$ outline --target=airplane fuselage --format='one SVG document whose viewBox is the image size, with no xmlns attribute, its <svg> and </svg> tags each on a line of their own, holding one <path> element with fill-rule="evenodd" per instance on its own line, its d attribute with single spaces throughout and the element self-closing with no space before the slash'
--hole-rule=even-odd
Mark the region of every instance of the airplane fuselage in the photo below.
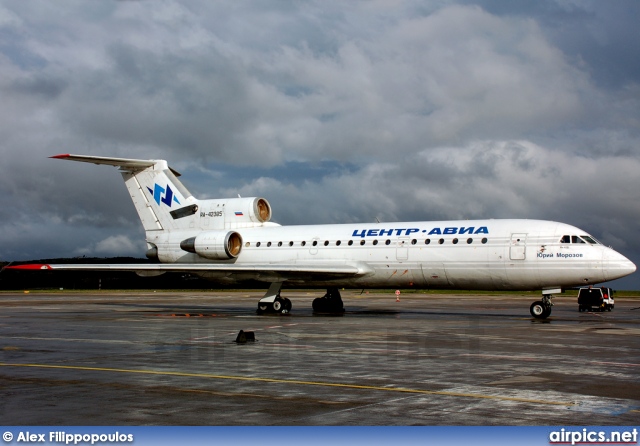
<svg viewBox="0 0 640 446">
<path fill-rule="evenodd" d="M 157 247 L 159 261 L 166 263 L 230 263 L 237 266 L 257 263 L 316 264 L 340 262 L 362 268 L 368 273 L 352 277 L 343 276 L 315 281 L 313 275 L 293 277 L 276 272 L 269 274 L 228 274 L 224 272 L 205 272 L 198 275 L 228 283 L 238 283 L 248 279 L 269 282 L 281 280 L 310 287 L 326 287 L 329 282 L 332 286 L 360 288 L 377 287 L 436 289 L 528 290 L 552 287 L 567 287 L 604 282 L 629 274 L 635 267 L 625 257 L 597 242 L 586 242 L 578 236 L 593 240 L 578 228 L 562 223 L 534 220 L 478 220 L 358 224 L 284 226 L 268 223 L 261 227 L 235 228 L 231 224 L 227 229 L 236 231 L 242 236 L 242 248 L 236 259 L 215 262 L 180 248 L 180 241 L 198 233 L 184 230 L 166 233 L 147 232 L 147 241 Z M 574 237 L 579 243 L 561 243 L 564 236 Z"/>
</svg>

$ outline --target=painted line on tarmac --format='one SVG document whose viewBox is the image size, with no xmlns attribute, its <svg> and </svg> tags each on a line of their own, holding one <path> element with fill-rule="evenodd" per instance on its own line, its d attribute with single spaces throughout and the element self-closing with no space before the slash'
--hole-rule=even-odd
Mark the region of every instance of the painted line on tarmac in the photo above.
<svg viewBox="0 0 640 446">
<path fill-rule="evenodd" d="M 136 341 L 122 340 L 89 339 L 83 338 L 71 338 L 49 337 L 18 336 L 11 336 L 7 339 L 33 340 L 46 341 L 53 341 L 76 342 L 98 343 L 117 344 L 136 344 Z"/>
<path fill-rule="evenodd" d="M 270 378 L 223 375 L 170 371 L 162 371 L 139 369 L 126 369 L 82 366 L 43 364 L 13 363 L 0 363 L 0 367 L 34 368 L 39 369 L 53 369 L 104 372 L 183 377 L 187 377 L 220 380 L 230 380 L 256 382 L 328 387 L 358 390 L 369 390 L 402 393 L 447 396 L 465 398 L 518 402 L 544 405 L 565 406 L 572 406 L 576 403 L 523 398 L 475 393 L 468 393 L 448 391 L 437 391 L 396 387 L 386 387 L 328 382 Z"/>
</svg>

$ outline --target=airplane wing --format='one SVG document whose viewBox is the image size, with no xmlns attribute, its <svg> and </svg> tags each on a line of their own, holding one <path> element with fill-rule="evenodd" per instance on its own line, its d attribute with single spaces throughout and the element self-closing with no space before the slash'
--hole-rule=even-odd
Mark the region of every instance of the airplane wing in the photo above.
<svg viewBox="0 0 640 446">
<path fill-rule="evenodd" d="M 100 271 L 132 271 L 142 275 L 153 275 L 168 272 L 203 273 L 218 273 L 224 275 L 232 275 L 236 274 L 249 275 L 267 281 L 272 280 L 274 275 L 282 280 L 306 277 L 329 279 L 334 278 L 363 276 L 374 272 L 371 267 L 361 262 L 352 263 L 315 263 L 311 264 L 303 263 L 228 264 L 182 264 L 178 263 L 172 264 L 31 264 L 8 266 L 4 269 L 25 270 L 69 270 Z"/>
</svg>

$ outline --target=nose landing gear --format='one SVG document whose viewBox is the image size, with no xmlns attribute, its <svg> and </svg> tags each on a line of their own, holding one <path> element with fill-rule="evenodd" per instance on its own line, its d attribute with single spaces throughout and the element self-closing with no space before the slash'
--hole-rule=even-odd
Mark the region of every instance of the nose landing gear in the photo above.
<svg viewBox="0 0 640 446">
<path fill-rule="evenodd" d="M 546 319 L 551 313 L 551 308 L 553 305 L 552 300 L 553 296 L 544 292 L 547 290 L 544 290 L 542 300 L 533 302 L 530 307 L 530 312 L 533 317 L 537 319 Z"/>
</svg>

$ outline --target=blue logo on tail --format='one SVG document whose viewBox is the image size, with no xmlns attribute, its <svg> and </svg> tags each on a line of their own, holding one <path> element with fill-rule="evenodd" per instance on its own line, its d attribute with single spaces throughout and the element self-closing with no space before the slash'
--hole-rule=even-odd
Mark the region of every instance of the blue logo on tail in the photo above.
<svg viewBox="0 0 640 446">
<path fill-rule="evenodd" d="M 172 190 L 168 184 L 166 189 L 162 187 L 156 183 L 153 190 L 147 186 L 147 188 L 152 195 L 157 204 L 160 205 L 161 202 L 165 204 L 169 207 L 171 207 L 173 201 L 180 205 L 178 198 L 174 194 Z M 167 193 L 163 196 L 165 192 Z"/>
</svg>

